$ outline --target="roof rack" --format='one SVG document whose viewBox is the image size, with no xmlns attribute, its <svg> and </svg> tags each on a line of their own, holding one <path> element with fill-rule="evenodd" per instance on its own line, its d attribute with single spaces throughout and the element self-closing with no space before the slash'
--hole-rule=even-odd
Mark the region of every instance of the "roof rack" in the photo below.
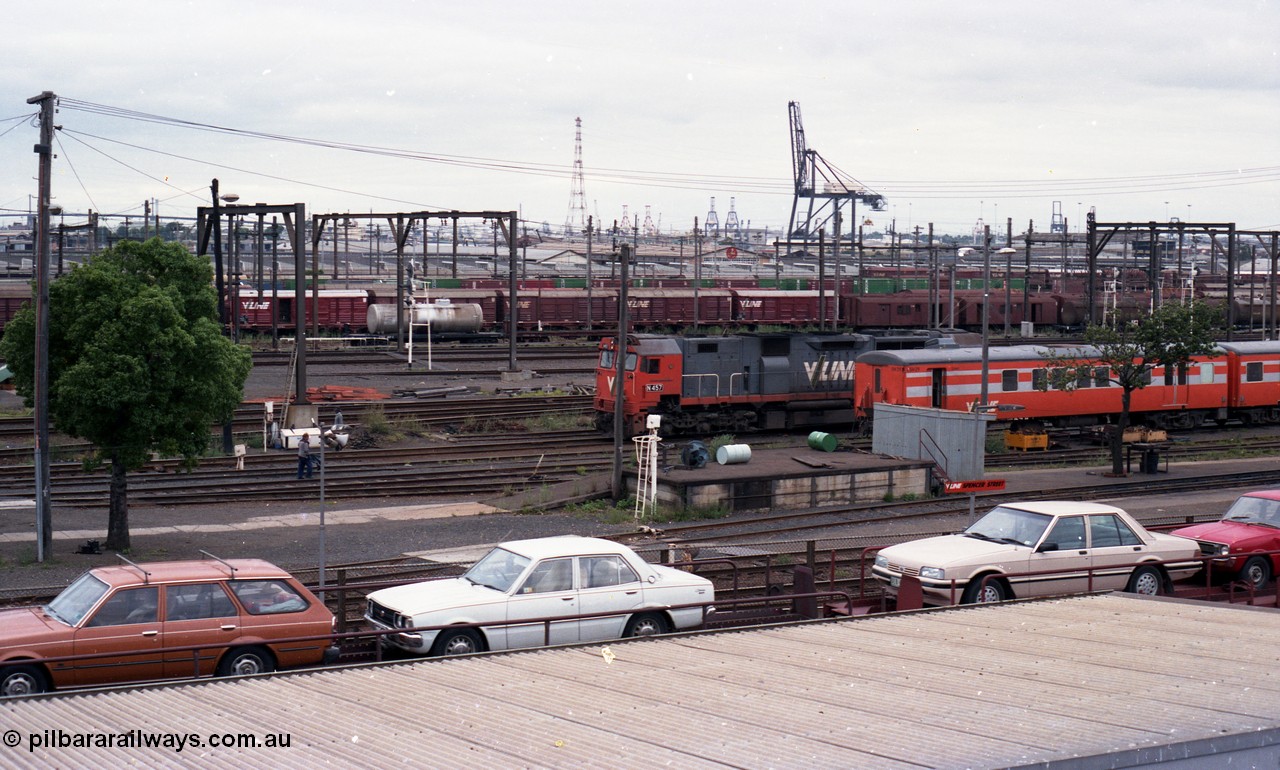
<svg viewBox="0 0 1280 770">
<path fill-rule="evenodd" d="M 117 552 L 116 557 L 128 565 L 138 570 L 142 575 L 144 579 L 144 584 L 149 584 L 150 572 L 144 569 L 139 565 L 121 554 Z"/>
<path fill-rule="evenodd" d="M 233 579 L 238 569 L 227 561 L 204 550 L 200 550 L 199 553 L 208 558 L 217 561 L 227 568 L 230 572 Z"/>
</svg>

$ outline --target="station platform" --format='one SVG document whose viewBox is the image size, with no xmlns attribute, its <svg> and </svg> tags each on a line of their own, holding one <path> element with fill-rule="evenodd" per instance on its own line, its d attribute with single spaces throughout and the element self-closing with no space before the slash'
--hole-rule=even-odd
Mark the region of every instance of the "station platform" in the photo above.
<svg viewBox="0 0 1280 770">
<path fill-rule="evenodd" d="M 803 446 L 746 450 L 747 459 L 721 463 L 712 459 L 702 467 L 664 464 L 660 457 L 657 481 L 659 505 L 698 509 L 722 508 L 731 513 L 748 510 L 821 507 L 826 505 L 879 502 L 908 496 L 925 497 L 929 492 L 931 462 L 888 457 L 856 452 L 826 452 Z M 627 479 L 629 491 L 635 493 L 637 478 L 633 473 Z"/>
</svg>

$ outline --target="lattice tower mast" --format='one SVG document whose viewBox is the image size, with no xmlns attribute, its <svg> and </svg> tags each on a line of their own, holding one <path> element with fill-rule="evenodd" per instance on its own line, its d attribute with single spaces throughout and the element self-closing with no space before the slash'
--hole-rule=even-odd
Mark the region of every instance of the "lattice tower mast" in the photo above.
<svg viewBox="0 0 1280 770">
<path fill-rule="evenodd" d="M 651 204 L 645 204 L 645 214 L 642 227 L 642 232 L 647 236 L 652 236 L 656 234 L 656 228 L 651 213 Z"/>
<path fill-rule="evenodd" d="M 571 196 L 568 214 L 565 226 L 566 236 L 574 231 L 585 232 L 587 216 L 585 197 L 584 175 L 582 159 L 582 145 L 581 118 L 577 117 L 575 121 L 574 161 L 571 182 Z"/>
<path fill-rule="evenodd" d="M 715 209 L 715 198 L 711 196 L 710 203 L 710 207 L 705 219 L 704 232 L 708 237 L 718 238 L 720 234 L 720 227 L 717 213 Z"/>
<path fill-rule="evenodd" d="M 726 235 L 736 238 L 740 238 L 741 234 L 741 226 L 740 221 L 735 209 L 736 203 L 736 199 L 731 197 L 730 209 L 727 214 L 724 227 Z"/>
</svg>

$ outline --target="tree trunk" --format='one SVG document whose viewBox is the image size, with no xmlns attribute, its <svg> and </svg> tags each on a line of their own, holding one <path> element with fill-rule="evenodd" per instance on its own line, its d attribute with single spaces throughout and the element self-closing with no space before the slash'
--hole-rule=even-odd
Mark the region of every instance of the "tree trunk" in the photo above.
<svg viewBox="0 0 1280 770">
<path fill-rule="evenodd" d="M 1112 472 L 1115 476 L 1125 475 L 1123 455 L 1124 434 L 1128 425 L 1132 390 L 1125 388 L 1122 393 L 1121 410 L 1111 442 Z"/>
<path fill-rule="evenodd" d="M 128 520 L 127 483 L 125 464 L 116 458 L 112 458 L 109 492 L 109 516 L 106 549 L 119 552 L 129 551 L 130 547 L 130 538 Z"/>
</svg>

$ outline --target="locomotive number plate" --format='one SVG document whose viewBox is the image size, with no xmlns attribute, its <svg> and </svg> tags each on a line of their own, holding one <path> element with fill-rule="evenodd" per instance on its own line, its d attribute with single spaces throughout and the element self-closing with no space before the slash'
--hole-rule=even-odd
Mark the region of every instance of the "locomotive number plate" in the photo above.
<svg viewBox="0 0 1280 770">
<path fill-rule="evenodd" d="M 663 391 L 663 384 L 649 384 L 645 386 L 645 390 L 649 392 L 659 392 Z"/>
</svg>

